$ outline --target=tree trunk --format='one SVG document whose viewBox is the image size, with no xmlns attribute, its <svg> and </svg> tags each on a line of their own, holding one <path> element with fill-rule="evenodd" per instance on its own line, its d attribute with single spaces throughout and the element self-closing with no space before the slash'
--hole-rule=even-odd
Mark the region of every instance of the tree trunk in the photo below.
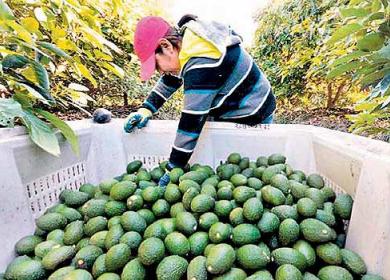
<svg viewBox="0 0 390 280">
<path fill-rule="evenodd" d="M 327 88 L 327 103 L 326 108 L 329 109 L 331 105 L 332 94 L 333 92 L 332 87 L 332 83 L 328 83 Z"/>
<path fill-rule="evenodd" d="M 340 96 L 343 91 L 346 82 L 344 80 L 339 86 L 337 90 L 336 94 L 332 101 L 332 107 L 334 107 Z"/>
<path fill-rule="evenodd" d="M 327 103 L 326 108 L 328 109 L 333 108 L 340 97 L 346 84 L 346 83 L 344 80 L 337 88 L 337 90 L 334 96 L 333 95 L 332 83 L 329 83 L 327 87 L 328 90 L 327 95 Z"/>
<path fill-rule="evenodd" d="M 127 92 L 124 92 L 123 95 L 124 106 L 127 107 L 128 107 L 128 97 Z"/>
</svg>

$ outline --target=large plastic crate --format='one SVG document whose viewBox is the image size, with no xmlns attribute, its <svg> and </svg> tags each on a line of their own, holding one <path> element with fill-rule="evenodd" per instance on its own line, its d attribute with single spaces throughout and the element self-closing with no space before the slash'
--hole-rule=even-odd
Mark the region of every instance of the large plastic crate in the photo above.
<svg viewBox="0 0 390 280">
<path fill-rule="evenodd" d="M 347 246 L 360 254 L 368 265 L 369 271 L 383 275 L 386 279 L 390 279 L 390 235 L 390 144 L 361 137 L 317 127 L 298 125 L 264 125 L 253 127 L 228 123 L 207 123 L 191 160 L 216 167 L 232 150 L 254 159 L 260 155 L 269 155 L 273 153 L 281 153 L 286 155 L 292 167 L 309 173 L 316 172 L 324 176 L 326 183 L 338 192 L 346 192 L 352 195 L 355 201 L 348 232 Z M 102 125 L 93 124 L 88 120 L 69 122 L 79 136 L 81 152 L 79 157 L 74 155 L 68 143 L 60 136 L 62 155 L 57 158 L 46 153 L 32 143 L 21 128 L 13 129 L 0 129 L 0 246 L 2 250 L 0 257 L 0 271 L 4 270 L 6 266 L 14 256 L 14 245 L 21 237 L 33 233 L 35 226 L 33 221 L 49 207 L 57 202 L 60 191 L 64 189 L 76 189 L 85 182 L 98 183 L 103 180 L 122 174 L 128 162 L 137 159 L 141 159 L 146 167 L 153 167 L 163 160 L 167 159 L 175 136 L 177 121 L 151 121 L 148 127 L 130 134 L 123 133 L 123 120 L 115 119 L 111 123 Z"/>
</svg>

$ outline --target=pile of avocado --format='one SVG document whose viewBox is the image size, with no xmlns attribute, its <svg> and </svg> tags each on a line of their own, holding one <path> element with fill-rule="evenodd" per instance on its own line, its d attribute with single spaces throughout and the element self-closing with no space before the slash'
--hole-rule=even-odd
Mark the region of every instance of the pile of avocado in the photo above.
<svg viewBox="0 0 390 280">
<path fill-rule="evenodd" d="M 384 279 L 379 276 L 368 274 L 365 263 L 359 255 L 352 251 L 344 248 L 346 236 L 346 225 L 351 215 L 353 200 L 349 194 L 336 194 L 330 187 L 325 186 L 323 178 L 317 174 L 308 175 L 287 165 L 285 156 L 278 154 L 258 157 L 254 162 L 237 153 L 233 153 L 214 170 L 209 166 L 195 164 L 184 169 L 176 168 L 170 172 L 170 183 L 165 189 L 156 185 L 164 173 L 166 161 L 149 171 L 142 167 L 142 162 L 137 160 L 128 164 L 126 173 L 95 186 L 91 184 L 83 184 L 78 191 L 65 190 L 60 193 L 60 203 L 48 209 L 36 222 L 37 227 L 34 234 L 23 238 L 14 246 L 18 256 L 11 262 L 0 279 L 13 280 L 121 280 L 157 279 L 162 280 L 202 280 L 206 279 L 225 280 L 351 280 L 355 279 L 372 280 Z"/>
</svg>

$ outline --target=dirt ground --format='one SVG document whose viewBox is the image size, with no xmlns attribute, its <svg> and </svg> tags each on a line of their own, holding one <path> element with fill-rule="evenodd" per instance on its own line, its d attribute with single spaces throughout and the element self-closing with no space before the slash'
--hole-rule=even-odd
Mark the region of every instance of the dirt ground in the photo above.
<svg viewBox="0 0 390 280">
<path fill-rule="evenodd" d="M 318 126 L 341 131 L 348 132 L 348 127 L 352 124 L 346 117 L 346 115 L 355 113 L 354 111 L 347 109 L 328 109 L 328 110 L 320 108 L 321 109 L 305 110 L 288 111 L 278 110 L 276 113 L 275 122 L 278 123 L 304 124 Z"/>
</svg>

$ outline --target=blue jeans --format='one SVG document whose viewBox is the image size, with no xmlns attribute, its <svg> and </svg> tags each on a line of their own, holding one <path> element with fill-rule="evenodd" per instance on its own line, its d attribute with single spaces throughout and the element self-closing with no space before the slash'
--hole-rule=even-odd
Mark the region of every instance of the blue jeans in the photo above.
<svg viewBox="0 0 390 280">
<path fill-rule="evenodd" d="M 263 124 L 272 124 L 273 122 L 273 114 L 270 115 L 263 120 L 262 123 Z"/>
</svg>

